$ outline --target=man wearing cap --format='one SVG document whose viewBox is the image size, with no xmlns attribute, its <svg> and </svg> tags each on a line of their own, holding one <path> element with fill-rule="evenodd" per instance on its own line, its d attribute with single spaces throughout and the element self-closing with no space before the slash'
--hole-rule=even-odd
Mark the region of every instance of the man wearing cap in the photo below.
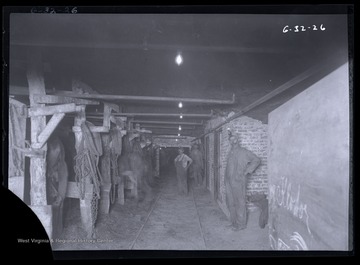
<svg viewBox="0 0 360 265">
<path fill-rule="evenodd" d="M 187 171 L 193 160 L 188 156 L 184 154 L 184 150 L 183 148 L 179 148 L 178 153 L 179 151 L 179 155 L 175 158 L 175 164 L 177 176 L 178 185 L 179 193 L 182 194 L 187 194 L 188 192 L 187 175 Z"/>
<path fill-rule="evenodd" d="M 231 226 L 233 230 L 246 229 L 247 218 L 246 199 L 246 185 L 247 179 L 255 170 L 260 164 L 260 159 L 250 151 L 240 146 L 238 137 L 230 133 L 229 138 L 231 149 L 228 155 L 225 175 L 226 203 L 230 212 L 230 216 Z"/>
</svg>

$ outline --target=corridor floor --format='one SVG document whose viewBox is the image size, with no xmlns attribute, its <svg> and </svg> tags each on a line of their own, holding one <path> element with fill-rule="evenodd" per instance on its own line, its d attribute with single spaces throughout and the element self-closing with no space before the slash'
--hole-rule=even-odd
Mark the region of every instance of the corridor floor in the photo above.
<svg viewBox="0 0 360 265">
<path fill-rule="evenodd" d="M 186 195 L 178 195 L 175 172 L 171 172 L 158 179 L 152 193 L 148 195 L 146 199 L 138 203 L 131 199 L 127 200 L 124 205 L 115 204 L 111 207 L 109 215 L 99 215 L 96 225 L 96 239 L 86 239 L 86 234 L 81 225 L 79 208 L 76 203 L 72 202 L 72 210 L 67 216 L 62 238 L 54 239 L 53 250 L 129 250 L 133 249 L 144 250 L 269 250 L 268 235 L 268 228 L 261 229 L 258 225 L 259 211 L 250 211 L 247 228 L 239 231 L 233 231 L 229 226 L 229 221 L 219 207 L 213 200 L 209 191 L 202 188 L 195 188 Z"/>
</svg>

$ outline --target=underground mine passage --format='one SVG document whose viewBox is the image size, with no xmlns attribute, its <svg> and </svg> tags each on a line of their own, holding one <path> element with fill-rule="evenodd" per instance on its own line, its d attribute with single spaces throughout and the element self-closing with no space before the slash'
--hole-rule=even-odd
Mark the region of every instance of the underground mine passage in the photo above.
<svg viewBox="0 0 360 265">
<path fill-rule="evenodd" d="M 346 15 L 306 15 L 224 14 L 103 14 L 41 16 L 36 14 L 16 13 L 10 19 L 9 131 L 8 188 L 33 210 L 51 240 L 51 249 L 57 253 L 69 250 L 351 250 L 349 206 L 352 202 L 350 188 L 350 106 L 347 19 Z M 292 25 L 310 25 L 306 32 L 295 33 Z"/>
</svg>

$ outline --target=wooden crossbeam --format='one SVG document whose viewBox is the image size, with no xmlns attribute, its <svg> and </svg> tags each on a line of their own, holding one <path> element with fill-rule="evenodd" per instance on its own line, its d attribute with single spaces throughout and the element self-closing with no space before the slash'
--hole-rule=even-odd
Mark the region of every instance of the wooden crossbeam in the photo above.
<svg viewBox="0 0 360 265">
<path fill-rule="evenodd" d="M 199 123 L 193 122 L 175 121 L 177 122 L 171 121 L 161 121 L 139 120 L 133 120 L 130 122 L 137 124 L 135 123 L 144 124 L 167 124 L 184 125 L 190 125 L 199 126 L 203 125 L 203 122 Z M 147 125 L 141 125 L 144 127 Z"/>
<path fill-rule="evenodd" d="M 91 132 L 102 133 L 108 133 L 110 129 L 110 127 L 98 126 L 93 126 L 89 127 L 89 128 Z M 73 126 L 72 129 L 73 132 L 81 132 L 81 127 L 79 126 Z"/>
<path fill-rule="evenodd" d="M 32 144 L 32 147 L 37 149 L 43 147 L 50 136 L 55 129 L 58 125 L 65 115 L 65 113 L 58 113 L 54 114 L 45 127 L 42 131 L 38 136 L 37 138 L 38 142 Z"/>
<path fill-rule="evenodd" d="M 29 117 L 40 116 L 52 115 L 58 113 L 67 113 L 80 111 L 79 107 L 74 103 L 68 103 L 70 104 L 65 104 L 53 106 L 32 107 L 31 108 L 30 107 L 28 113 Z"/>
<path fill-rule="evenodd" d="M 136 101 L 143 102 L 141 101 L 156 102 L 168 102 L 169 104 L 173 104 L 173 102 L 178 102 L 196 104 L 220 104 L 231 105 L 235 103 L 235 95 L 233 94 L 231 99 L 216 99 L 194 98 L 189 98 L 171 97 L 149 96 L 143 96 L 121 95 L 97 94 L 80 94 L 68 91 L 58 91 L 55 95 L 61 95 L 78 98 L 93 99 L 101 100 L 122 101 Z"/>
<path fill-rule="evenodd" d="M 64 96 L 48 95 L 34 95 L 34 100 L 39 104 L 61 104 L 74 103 L 77 105 L 99 105 L 100 103 L 99 101 L 84 99 L 68 97 Z"/>
</svg>

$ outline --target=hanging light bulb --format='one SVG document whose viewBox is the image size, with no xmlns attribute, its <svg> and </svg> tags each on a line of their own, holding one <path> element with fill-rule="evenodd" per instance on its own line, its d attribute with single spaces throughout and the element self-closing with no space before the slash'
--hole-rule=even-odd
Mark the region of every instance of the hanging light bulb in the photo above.
<svg viewBox="0 0 360 265">
<path fill-rule="evenodd" d="M 183 106 L 182 102 L 179 102 L 178 107 L 180 108 L 184 107 Z"/>
<path fill-rule="evenodd" d="M 183 61 L 183 59 L 181 55 L 182 54 L 178 54 L 175 59 L 175 61 L 177 65 L 181 65 Z"/>
<path fill-rule="evenodd" d="M 180 115 L 180 119 L 184 118 L 182 117 L 184 116 Z"/>
<path fill-rule="evenodd" d="M 180 136 L 180 133 L 178 133 L 178 136 Z"/>
<path fill-rule="evenodd" d="M 182 126 L 179 126 L 179 130 L 180 132 L 182 128 L 180 127 Z"/>
</svg>

